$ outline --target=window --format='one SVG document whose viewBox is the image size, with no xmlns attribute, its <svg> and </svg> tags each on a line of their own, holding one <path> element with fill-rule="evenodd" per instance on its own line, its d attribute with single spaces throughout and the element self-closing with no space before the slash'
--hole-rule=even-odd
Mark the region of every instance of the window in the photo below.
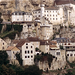
<svg viewBox="0 0 75 75">
<path fill-rule="evenodd" d="M 39 16 L 40 18 L 40 15 Z"/>
<path fill-rule="evenodd" d="M 33 56 L 30 57 L 33 58 Z"/>
<path fill-rule="evenodd" d="M 28 57 L 29 59 L 29 56 Z"/>
<path fill-rule="evenodd" d="M 60 55 L 60 52 L 57 52 L 56 55 Z"/>
<path fill-rule="evenodd" d="M 57 21 L 57 18 L 56 19 Z"/>
<path fill-rule="evenodd" d="M 70 56 L 73 56 L 73 54 L 70 54 Z"/>
<path fill-rule="evenodd" d="M 29 51 L 28 52 L 29 54 Z"/>
<path fill-rule="evenodd" d="M 69 56 L 69 54 L 66 55 Z"/>
<path fill-rule="evenodd" d="M 26 49 L 28 49 L 28 46 L 26 46 Z"/>
<path fill-rule="evenodd" d="M 32 46 L 31 47 L 32 49 Z"/>
<path fill-rule="evenodd" d="M 54 18 L 53 19 L 54 21 Z"/>
<path fill-rule="evenodd" d="M 30 52 L 33 53 L 33 51 Z"/>
<path fill-rule="evenodd" d="M 28 43 L 25 44 L 28 45 Z"/>
<path fill-rule="evenodd" d="M 16 20 L 19 21 L 19 19 Z"/>
<path fill-rule="evenodd" d="M 1 48 L 4 49 L 4 47 Z"/>
<path fill-rule="evenodd" d="M 27 58 L 27 56 L 24 57 Z"/>
<path fill-rule="evenodd" d="M 4 43 L 3 44 L 4 46 Z"/>
<path fill-rule="evenodd" d="M 26 55 L 26 50 L 25 53 Z"/>
</svg>

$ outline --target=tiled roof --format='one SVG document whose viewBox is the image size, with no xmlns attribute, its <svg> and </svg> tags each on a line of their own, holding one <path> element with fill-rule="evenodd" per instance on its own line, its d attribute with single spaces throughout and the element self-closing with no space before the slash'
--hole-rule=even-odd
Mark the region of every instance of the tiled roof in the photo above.
<svg viewBox="0 0 75 75">
<path fill-rule="evenodd" d="M 50 44 L 48 40 L 40 40 L 40 45 L 49 45 Z"/>
<path fill-rule="evenodd" d="M 29 42 L 25 39 L 21 39 L 20 42 L 15 46 L 17 47 L 21 47 L 26 43 L 24 42 Z"/>
<path fill-rule="evenodd" d="M 58 10 L 60 8 L 58 7 L 48 7 L 44 9 L 48 10 Z"/>
<path fill-rule="evenodd" d="M 9 51 L 13 49 L 14 47 L 15 46 L 10 46 L 5 50 L 8 51 Z"/>
<path fill-rule="evenodd" d="M 20 40 L 12 40 L 13 44 L 19 43 Z"/>
<path fill-rule="evenodd" d="M 55 5 L 67 4 L 71 3 L 74 4 L 75 4 L 75 1 L 73 0 L 55 0 L 54 4 L 55 3 L 57 4 Z"/>
<path fill-rule="evenodd" d="M 57 44 L 57 41 L 50 41 L 50 44 Z"/>
<path fill-rule="evenodd" d="M 32 13 L 28 12 L 20 11 L 16 11 L 12 13 L 13 16 L 15 12 L 15 15 L 32 15 Z"/>
<path fill-rule="evenodd" d="M 55 45 L 50 45 L 50 49 L 52 47 L 58 47 Z"/>
<path fill-rule="evenodd" d="M 70 41 L 68 38 L 55 38 L 54 40 L 58 41 L 56 42 L 59 43 L 66 43 Z"/>
</svg>

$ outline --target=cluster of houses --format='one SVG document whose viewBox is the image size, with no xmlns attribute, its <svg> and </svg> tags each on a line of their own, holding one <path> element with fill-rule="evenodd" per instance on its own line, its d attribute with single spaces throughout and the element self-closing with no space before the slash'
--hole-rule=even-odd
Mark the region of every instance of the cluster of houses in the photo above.
<svg viewBox="0 0 75 75">
<path fill-rule="evenodd" d="M 68 24 L 75 25 L 75 21 L 74 23 L 75 18 L 74 15 L 75 17 L 74 11 L 75 13 L 75 2 L 72 0 L 68 0 L 64 1 L 62 0 L 58 1 L 60 0 L 55 0 L 54 5 L 55 6 L 49 7 L 45 7 L 45 5 L 44 4 L 40 4 L 40 9 L 35 10 L 34 9 L 32 13 L 30 12 L 19 11 L 13 12 L 11 17 L 12 19 L 12 24 L 19 24 L 23 25 L 23 28 L 21 33 L 21 37 L 16 36 L 14 40 L 10 41 L 11 40 L 4 41 L 4 40 L 0 38 L 1 45 L 0 46 L 0 50 L 6 50 L 6 53 L 7 51 L 9 57 L 10 63 L 14 63 L 15 59 L 16 61 L 16 57 L 15 55 L 16 53 L 20 53 L 21 59 L 22 57 L 23 63 L 21 64 L 26 65 L 33 65 L 34 63 L 34 56 L 38 54 L 38 55 L 42 53 L 42 52 L 46 53 L 51 54 L 56 57 L 53 61 L 51 65 L 51 68 L 49 68 L 49 67 L 46 62 L 44 63 L 39 62 L 38 65 L 40 69 L 47 70 L 47 68 L 52 70 L 54 70 L 62 68 L 62 69 L 64 68 L 66 64 L 66 60 L 69 60 L 67 61 L 71 62 L 75 61 L 75 39 L 63 38 L 56 38 L 53 40 L 49 40 L 52 38 L 53 34 L 53 27 L 54 25 L 58 25 L 62 24 L 63 26 L 66 25 L 70 25 Z M 38 50 L 35 49 L 39 48 L 38 49 Z"/>
<path fill-rule="evenodd" d="M 52 41 L 48 40 L 41 40 L 37 37 L 29 37 L 25 39 L 15 39 L 10 42 L 10 45 L 7 45 L 9 44 L 0 38 L 1 41 L 4 41 L 0 43 L 2 46 L 1 45 L 1 50 L 5 50 L 7 53 L 9 57 L 8 57 L 10 61 L 10 64 L 14 64 L 15 61 L 15 64 L 18 64 L 18 62 L 16 62 L 16 55 L 14 54 L 19 53 L 20 53 L 20 55 L 23 61 L 23 66 L 27 65 L 31 65 L 35 64 L 34 61 L 34 59 L 35 55 L 39 55 L 43 52 L 46 53 L 51 54 L 57 58 L 53 58 L 55 59 L 52 61 L 51 67 L 50 69 L 47 62 L 42 63 L 41 60 L 38 64 L 39 68 L 45 70 L 47 70 L 48 67 L 50 70 L 62 69 L 60 68 L 64 69 L 66 64 L 66 60 L 69 60 L 67 61 L 71 62 L 75 61 L 75 41 L 74 39 L 70 39 L 70 40 L 66 38 L 56 38 L 53 40 Z M 61 46 L 64 48 L 59 47 Z"/>
</svg>

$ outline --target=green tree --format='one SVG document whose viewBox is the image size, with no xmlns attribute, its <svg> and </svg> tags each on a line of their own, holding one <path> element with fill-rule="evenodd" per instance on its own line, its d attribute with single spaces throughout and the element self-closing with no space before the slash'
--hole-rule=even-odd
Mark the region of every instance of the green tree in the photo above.
<svg viewBox="0 0 75 75">
<path fill-rule="evenodd" d="M 60 49 L 64 49 L 62 45 L 60 45 Z"/>
<path fill-rule="evenodd" d="M 29 67 L 25 69 L 24 74 L 25 75 L 42 75 L 42 70 L 40 70 L 37 66 L 33 65 L 34 66 L 29 66 Z"/>
<path fill-rule="evenodd" d="M 19 63 L 21 66 L 23 61 L 22 58 L 20 57 L 20 53 L 16 53 L 16 58 L 19 62 Z"/>
<path fill-rule="evenodd" d="M 9 63 L 8 57 L 8 53 L 7 55 L 6 51 L 0 51 L 0 64 L 5 64 L 5 65 Z"/>
</svg>

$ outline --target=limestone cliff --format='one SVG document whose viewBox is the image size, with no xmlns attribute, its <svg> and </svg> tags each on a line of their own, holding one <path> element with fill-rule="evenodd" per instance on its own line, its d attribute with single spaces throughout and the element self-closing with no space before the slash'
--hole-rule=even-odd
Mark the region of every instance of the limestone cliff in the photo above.
<svg viewBox="0 0 75 75">
<path fill-rule="evenodd" d="M 4 21 L 6 21 L 10 20 L 11 13 L 15 11 L 19 11 L 19 10 L 27 12 L 29 11 L 33 11 L 33 10 L 38 8 L 39 6 L 39 4 L 43 3 L 47 6 L 51 6 L 53 4 L 54 0 L 2 0 L 0 3 L 0 12 L 2 12 L 3 16 L 4 17 L 2 17 Z"/>
</svg>

